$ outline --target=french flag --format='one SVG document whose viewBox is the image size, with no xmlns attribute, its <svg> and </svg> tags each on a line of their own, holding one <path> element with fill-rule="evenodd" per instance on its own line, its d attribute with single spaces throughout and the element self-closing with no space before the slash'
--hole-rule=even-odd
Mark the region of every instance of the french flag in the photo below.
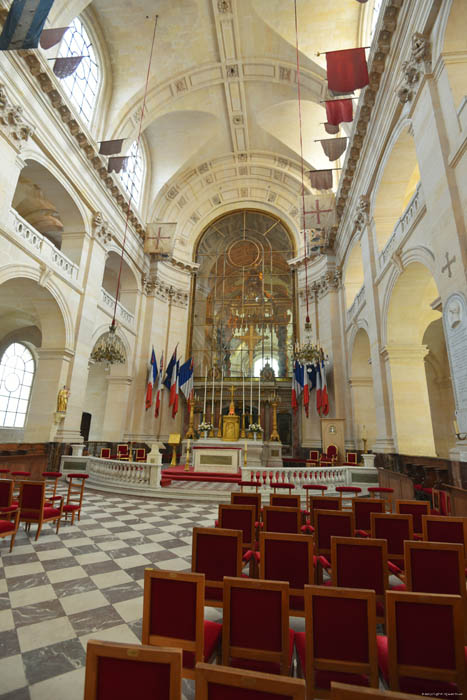
<svg viewBox="0 0 467 700">
<path fill-rule="evenodd" d="M 304 380 L 304 369 L 302 365 L 296 360 L 294 364 L 293 378 L 292 383 L 292 407 L 295 414 L 298 408 L 298 400 L 303 390 Z"/>
<path fill-rule="evenodd" d="M 178 360 L 174 367 L 172 373 L 172 382 L 170 392 L 170 398 L 169 405 L 172 405 L 172 418 L 176 418 L 175 417 L 178 411 L 179 397 L 179 363 Z"/>
<path fill-rule="evenodd" d="M 155 384 L 156 379 L 158 371 L 157 368 L 157 363 L 154 348 L 152 348 L 151 358 L 148 370 L 148 377 L 146 394 L 146 398 L 145 402 L 146 410 L 150 408 L 152 404 L 153 388 Z"/>
<path fill-rule="evenodd" d="M 180 366 L 179 373 L 179 388 L 183 393 L 186 397 L 188 406 L 188 410 L 190 410 L 190 401 L 193 390 L 193 359 L 191 358 Z"/>
<path fill-rule="evenodd" d="M 162 380 L 163 368 L 163 353 L 162 353 L 159 366 L 159 370 L 158 383 L 155 404 L 155 418 L 158 418 L 160 410 L 161 400 L 161 394 L 163 382 Z"/>
<path fill-rule="evenodd" d="M 322 405 L 322 381 L 319 361 L 315 366 L 316 372 L 316 406 L 318 414 L 321 415 Z"/>
<path fill-rule="evenodd" d="M 328 415 L 329 409 L 329 399 L 327 389 L 326 373 L 325 368 L 325 363 L 322 359 L 321 366 L 321 383 L 322 387 L 321 392 L 321 410 L 323 415 Z"/>
</svg>

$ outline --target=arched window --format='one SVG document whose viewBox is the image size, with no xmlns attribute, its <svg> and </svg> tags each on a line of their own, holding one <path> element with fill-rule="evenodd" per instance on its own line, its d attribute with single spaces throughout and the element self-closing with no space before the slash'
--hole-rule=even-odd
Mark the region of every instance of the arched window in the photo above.
<svg viewBox="0 0 467 700">
<path fill-rule="evenodd" d="M 99 85 L 99 68 L 91 41 L 82 22 L 76 17 L 70 25 L 61 42 L 58 54 L 59 57 L 80 56 L 84 57 L 75 72 L 70 76 L 61 80 L 61 84 L 80 115 L 86 123 L 90 123 L 96 102 Z"/>
<path fill-rule="evenodd" d="M 120 177 L 123 184 L 130 196 L 133 204 L 138 205 L 141 198 L 143 179 L 143 159 L 141 153 L 141 146 L 138 151 L 137 142 L 136 140 L 132 145 L 128 154 L 128 160 L 126 172 L 121 172 Z"/>
<path fill-rule="evenodd" d="M 29 403 L 31 389 L 35 371 L 35 363 L 31 352 L 24 344 L 14 342 L 8 346 L 3 355 L 0 364 L 0 427 L 15 427 L 20 428 L 24 427 Z"/>
<path fill-rule="evenodd" d="M 382 0 L 374 0 L 373 7 L 371 22 L 371 31 L 370 38 L 372 41 L 374 34 L 374 33 L 378 19 L 382 4 Z"/>
</svg>

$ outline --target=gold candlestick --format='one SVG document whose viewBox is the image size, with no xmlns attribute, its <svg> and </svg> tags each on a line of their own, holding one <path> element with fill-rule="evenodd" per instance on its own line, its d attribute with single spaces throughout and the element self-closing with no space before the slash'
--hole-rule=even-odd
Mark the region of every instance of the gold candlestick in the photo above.
<svg viewBox="0 0 467 700">
<path fill-rule="evenodd" d="M 190 440 L 189 438 L 187 442 L 186 453 L 186 460 L 185 464 L 184 471 L 189 471 L 190 469 L 189 463 L 190 447 Z"/>
<path fill-rule="evenodd" d="M 247 437 L 246 436 L 245 429 L 245 415 L 243 412 L 242 417 L 242 425 L 240 437 L 243 438 Z"/>
<path fill-rule="evenodd" d="M 278 402 L 275 396 L 272 402 L 271 400 L 271 405 L 273 410 L 272 419 L 272 431 L 269 440 L 274 441 L 281 442 L 280 437 L 277 428 L 277 410 Z"/>
<path fill-rule="evenodd" d="M 194 427 L 194 414 L 195 402 L 195 398 L 193 395 L 190 402 L 189 425 L 187 432 L 185 436 L 186 439 L 193 439 L 195 438 Z"/>
<path fill-rule="evenodd" d="M 222 436 L 222 416 L 220 413 L 219 418 L 218 425 L 217 438 L 221 438 Z"/>
</svg>

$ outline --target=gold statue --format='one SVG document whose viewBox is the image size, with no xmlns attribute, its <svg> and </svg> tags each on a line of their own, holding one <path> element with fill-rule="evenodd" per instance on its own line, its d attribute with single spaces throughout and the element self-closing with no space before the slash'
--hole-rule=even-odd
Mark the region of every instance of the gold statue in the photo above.
<svg viewBox="0 0 467 700">
<path fill-rule="evenodd" d="M 57 412 L 65 413 L 67 410 L 68 399 L 70 392 L 64 384 L 62 389 L 58 392 L 57 401 Z"/>
</svg>

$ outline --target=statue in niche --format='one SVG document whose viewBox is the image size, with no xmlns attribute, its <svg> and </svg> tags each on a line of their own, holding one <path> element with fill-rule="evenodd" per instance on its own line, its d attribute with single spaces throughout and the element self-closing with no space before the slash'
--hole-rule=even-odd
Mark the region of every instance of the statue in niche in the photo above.
<svg viewBox="0 0 467 700">
<path fill-rule="evenodd" d="M 69 399 L 70 392 L 64 384 L 62 389 L 58 392 L 57 401 L 57 412 L 64 413 L 67 411 L 68 397 Z"/>
</svg>

